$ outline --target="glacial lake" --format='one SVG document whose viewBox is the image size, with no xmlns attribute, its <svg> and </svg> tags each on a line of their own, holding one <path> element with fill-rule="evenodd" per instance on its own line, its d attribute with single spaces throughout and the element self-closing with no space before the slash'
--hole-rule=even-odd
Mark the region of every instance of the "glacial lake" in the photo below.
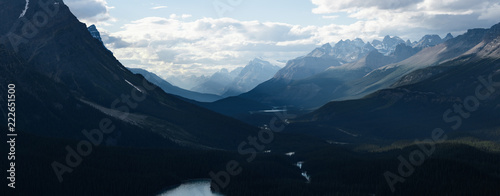
<svg viewBox="0 0 500 196">
<path fill-rule="evenodd" d="M 212 193 L 210 189 L 210 185 L 211 181 L 209 180 L 196 180 L 194 181 L 187 182 L 177 187 L 159 194 L 157 195 L 160 196 L 222 196 L 224 195 Z"/>
</svg>

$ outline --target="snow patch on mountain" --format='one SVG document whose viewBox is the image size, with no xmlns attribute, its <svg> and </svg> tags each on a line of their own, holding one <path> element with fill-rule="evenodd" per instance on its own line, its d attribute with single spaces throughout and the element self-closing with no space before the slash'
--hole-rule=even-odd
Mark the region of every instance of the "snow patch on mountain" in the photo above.
<svg viewBox="0 0 500 196">
<path fill-rule="evenodd" d="M 143 91 L 141 89 L 134 85 L 130 82 L 127 80 L 124 81 L 126 82 L 140 92 L 143 93 Z"/>
<path fill-rule="evenodd" d="M 307 182 L 309 183 L 311 180 L 310 174 L 309 176 L 307 173 L 308 172 L 302 172 L 301 174 L 305 179 L 306 177 Z"/>
<path fill-rule="evenodd" d="M 387 56 L 394 52 L 398 44 L 407 44 L 412 42 L 406 42 L 402 39 L 396 36 L 392 37 L 388 35 L 384 37 L 383 41 L 375 40 L 373 40 L 371 44 L 372 44 L 374 48 L 375 48 L 381 53 Z"/>
<path fill-rule="evenodd" d="M 304 162 L 302 161 L 298 162 L 297 161 L 296 166 L 300 169 L 302 169 L 302 166 Z"/>
<path fill-rule="evenodd" d="M 24 17 L 24 16 L 26 13 L 29 7 L 29 0 L 26 0 L 26 4 L 24 9 L 20 15 L 19 18 Z"/>
</svg>

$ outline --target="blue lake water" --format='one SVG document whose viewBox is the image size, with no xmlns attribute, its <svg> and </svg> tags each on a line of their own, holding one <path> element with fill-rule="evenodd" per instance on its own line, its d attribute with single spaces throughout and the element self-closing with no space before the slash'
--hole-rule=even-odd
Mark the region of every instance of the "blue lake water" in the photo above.
<svg viewBox="0 0 500 196">
<path fill-rule="evenodd" d="M 158 195 L 159 196 L 222 196 L 224 195 L 212 193 L 210 189 L 210 185 L 211 181 L 207 180 L 208 181 L 198 181 L 188 182 L 181 185 L 176 188 L 166 191 Z"/>
</svg>

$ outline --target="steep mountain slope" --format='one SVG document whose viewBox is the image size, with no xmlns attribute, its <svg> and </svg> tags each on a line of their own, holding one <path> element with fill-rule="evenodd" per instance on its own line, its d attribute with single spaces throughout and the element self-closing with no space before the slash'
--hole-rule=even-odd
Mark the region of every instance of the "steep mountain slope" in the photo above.
<svg viewBox="0 0 500 196">
<path fill-rule="evenodd" d="M 222 97 L 216 95 L 199 93 L 191 91 L 186 90 L 172 85 L 158 76 L 153 73 L 147 71 L 143 69 L 133 68 L 129 68 L 129 70 L 136 74 L 140 74 L 146 78 L 147 80 L 156 85 L 166 92 L 167 93 L 180 96 L 189 99 L 201 102 L 211 102 L 216 101 L 223 98 Z"/>
<path fill-rule="evenodd" d="M 486 58 L 475 55 L 468 55 L 438 66 L 425 68 L 429 70 L 440 70 L 430 77 L 413 84 L 379 91 L 359 100 L 339 101 L 330 103 L 297 121 L 292 130 L 340 142 L 392 142 L 405 139 L 428 138 L 431 132 L 436 128 L 443 128 L 450 136 L 472 136 L 485 139 L 499 140 L 498 130 L 500 126 L 498 119 L 500 118 L 500 56 L 493 58 Z M 309 127 L 306 132 L 305 127 Z"/>
<path fill-rule="evenodd" d="M 473 29 L 469 30 L 464 34 L 433 47 L 428 47 L 421 50 L 421 51 L 407 59 L 398 63 L 387 65 L 371 72 L 362 78 L 348 83 L 344 84 L 340 91 L 345 92 L 345 96 L 338 99 L 347 99 L 360 98 L 375 91 L 389 87 L 400 80 L 404 76 L 414 71 L 439 64 L 470 53 L 468 51 L 480 45 L 485 41 L 489 43 L 490 36 L 498 36 L 498 32 L 496 32 L 499 25 L 496 25 L 489 29 Z"/>
<path fill-rule="evenodd" d="M 303 79 L 294 80 L 289 82 L 275 78 L 261 85 L 249 92 L 241 95 L 241 97 L 254 100 L 269 105 L 290 105 L 298 107 L 313 108 L 321 106 L 332 100 L 347 96 L 343 90 L 344 84 L 362 78 L 372 71 L 385 65 L 401 61 L 415 54 L 419 50 L 403 44 L 399 44 L 396 48 L 394 53 L 389 56 L 385 56 L 376 50 L 372 51 L 357 61 L 341 65 L 331 66 L 322 71 Z M 310 64 L 314 66 L 319 64 Z"/>
<path fill-rule="evenodd" d="M 165 147 L 166 146 L 187 146 L 201 148 L 233 148 L 249 134 L 255 132 L 255 128 L 183 101 L 172 95 L 167 94 L 140 76 L 135 75 L 118 62 L 109 51 L 105 49 L 99 41 L 91 36 L 86 26 L 77 20 L 62 1 L 41 1 L 31 0 L 29 9 L 22 18 L 9 17 L 13 15 L 19 16 L 26 2 L 16 1 L 2 1 L 2 13 L 0 35 L 2 35 L 1 50 L 2 84 L 12 82 L 17 84 L 17 91 L 20 96 L 18 111 L 24 117 L 18 119 L 19 129 L 45 136 L 80 139 L 85 137 L 80 131 L 98 126 L 101 119 L 111 119 L 117 129 L 112 135 L 112 139 L 116 145 Z M 31 35 L 23 34 L 23 27 L 27 24 L 25 19 L 32 19 L 36 13 L 47 13 L 48 9 L 52 15 L 46 22 L 39 24 L 36 31 L 30 31 Z M 15 35 L 20 35 L 27 42 L 13 42 L 10 38 Z M 6 92 L 6 86 L 2 85 L 1 92 Z M 6 105 L 2 102 L 2 109 Z"/>
<path fill-rule="evenodd" d="M 307 57 L 300 57 L 296 59 L 288 61 L 286 66 L 277 72 L 273 79 L 276 80 L 282 80 L 286 82 L 293 80 L 303 79 L 321 72 L 328 68 L 328 67 L 341 65 L 340 61 L 339 61 L 333 57 L 328 56 L 319 58 L 321 57 L 305 56 Z M 326 45 L 321 48 L 328 47 L 328 45 Z"/>
<path fill-rule="evenodd" d="M 295 59 L 288 61 L 285 67 L 276 73 L 274 79 L 287 81 L 304 79 L 313 75 L 320 73 L 330 67 L 339 66 L 345 63 L 354 62 L 367 55 L 371 51 L 376 49 L 371 44 L 365 43 L 360 39 L 356 39 L 354 40 L 348 40 L 344 41 L 342 40 L 336 43 L 334 47 L 327 43 L 320 47 L 315 49 L 307 55 L 303 57 L 299 57 Z"/>
</svg>

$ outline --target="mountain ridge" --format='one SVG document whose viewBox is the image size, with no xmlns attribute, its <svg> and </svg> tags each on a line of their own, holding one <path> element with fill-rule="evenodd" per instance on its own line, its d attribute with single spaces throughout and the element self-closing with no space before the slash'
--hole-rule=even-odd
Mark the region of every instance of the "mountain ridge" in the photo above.
<svg viewBox="0 0 500 196">
<path fill-rule="evenodd" d="M 160 147 L 227 148 L 233 148 L 237 143 L 233 139 L 239 137 L 242 141 L 247 135 L 256 132 L 257 128 L 248 125 L 184 101 L 157 88 L 149 90 L 145 87 L 156 87 L 139 75 L 135 75 L 122 65 L 98 40 L 91 36 L 85 24 L 79 22 L 62 1 L 54 0 L 52 6 L 58 6 L 58 12 L 29 40 L 29 44 L 21 44 L 17 51 L 2 44 L 3 58 L 11 62 L 1 62 L 5 70 L 10 63 L 15 63 L 9 72 L 2 72 L 2 78 L 8 78 L 20 84 L 17 90 L 20 94 L 26 94 L 25 98 L 20 100 L 19 104 L 33 107 L 20 107 L 19 112 L 27 115 L 17 123 L 25 125 L 21 129 L 35 132 L 40 135 L 49 135 L 53 137 L 74 138 L 84 138 L 80 131 L 99 122 L 99 118 L 112 118 L 119 130 L 112 136 L 117 139 L 116 144 L 125 146 Z M 39 11 L 45 11 L 42 7 L 30 6 L 24 17 L 30 18 Z M 4 2 L 8 13 L 16 12 L 15 6 L 20 7 L 21 2 Z M 0 33 L 19 33 L 23 23 L 12 23 L 14 27 Z M 65 119 L 58 123 L 47 125 L 52 119 Z M 2 24 L 7 24 L 7 18 L 0 18 Z M 35 6 L 40 0 L 30 0 Z M 11 72 L 26 73 L 18 75 Z M 39 86 L 35 90 L 30 86 Z M 16 21 L 23 21 L 22 17 Z"/>
</svg>

